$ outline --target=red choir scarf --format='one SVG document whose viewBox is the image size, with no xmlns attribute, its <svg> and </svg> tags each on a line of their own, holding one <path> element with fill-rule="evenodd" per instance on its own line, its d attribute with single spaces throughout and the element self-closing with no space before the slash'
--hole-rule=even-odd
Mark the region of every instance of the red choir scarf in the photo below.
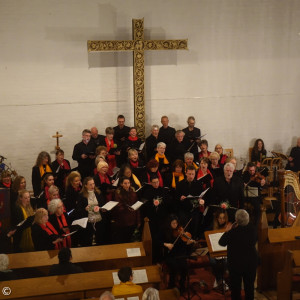
<svg viewBox="0 0 300 300">
<path fill-rule="evenodd" d="M 64 158 L 61 164 L 57 159 L 58 165 L 59 163 L 60 168 L 67 170 L 71 169 L 70 168 L 68 164 Z"/>
<path fill-rule="evenodd" d="M 130 164 L 133 168 L 138 168 L 139 163 L 138 160 L 135 162 L 134 162 L 131 160 L 129 160 Z"/>
<path fill-rule="evenodd" d="M 137 141 L 138 139 L 137 135 L 136 137 L 132 137 L 130 136 L 127 138 L 131 141 Z"/>
<path fill-rule="evenodd" d="M 109 142 L 107 137 L 106 136 L 105 141 L 107 149 L 108 153 L 109 152 L 111 148 L 114 148 L 114 143 L 113 139 L 110 141 Z"/>
<path fill-rule="evenodd" d="M 63 229 L 64 227 L 68 227 L 68 225 L 64 214 L 61 215 L 61 219 L 60 221 L 60 217 L 56 216 L 57 218 L 57 219 L 59 226 L 60 229 Z M 63 247 L 67 247 L 71 248 L 71 236 L 67 236 L 67 237 L 63 239 Z M 69 232 L 71 231 L 67 230 L 66 234 L 71 233 Z"/>
<path fill-rule="evenodd" d="M 57 235 L 58 237 L 58 233 L 49 221 L 48 223 L 47 221 L 46 225 L 40 224 L 38 225 L 45 231 L 46 231 L 49 236 L 53 235 Z M 58 245 L 61 243 L 56 243 L 55 245 L 55 249 L 58 250 L 61 248 L 61 245 Z"/>
<path fill-rule="evenodd" d="M 161 175 L 159 171 L 157 171 L 156 175 L 158 176 L 159 182 L 159 186 L 162 187 L 163 187 L 163 180 Z M 148 183 L 152 182 L 151 181 L 150 178 L 150 174 L 147 172 Z"/>
<path fill-rule="evenodd" d="M 99 172 L 98 174 L 101 184 L 106 183 L 110 185 L 111 183 L 107 175 L 101 175 Z"/>
<path fill-rule="evenodd" d="M 210 182 L 212 188 L 213 186 L 213 184 L 214 180 L 212 174 L 208 168 L 207 170 L 207 175 L 208 173 L 211 177 L 211 178 Z M 202 171 L 200 167 L 197 174 L 197 179 L 198 179 L 204 176 L 203 172 Z M 205 183 L 203 186 L 204 190 L 205 189 L 207 188 Z"/>
<path fill-rule="evenodd" d="M 6 183 L 2 182 L 2 183 L 5 187 L 10 188 L 11 186 L 11 181 L 10 183 Z"/>
</svg>

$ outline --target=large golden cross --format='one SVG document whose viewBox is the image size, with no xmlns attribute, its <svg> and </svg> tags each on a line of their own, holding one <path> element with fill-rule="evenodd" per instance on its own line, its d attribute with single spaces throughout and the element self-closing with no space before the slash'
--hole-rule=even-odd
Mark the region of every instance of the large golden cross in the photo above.
<svg viewBox="0 0 300 300">
<path fill-rule="evenodd" d="M 134 62 L 133 69 L 134 97 L 134 121 L 139 137 L 144 138 L 145 136 L 145 116 L 144 93 L 144 50 L 187 50 L 187 39 L 175 40 L 144 40 L 144 19 L 132 19 L 133 33 L 133 40 L 121 40 L 117 41 L 113 40 L 93 41 L 88 41 L 88 52 L 97 51 L 133 51 L 133 58 Z"/>
</svg>

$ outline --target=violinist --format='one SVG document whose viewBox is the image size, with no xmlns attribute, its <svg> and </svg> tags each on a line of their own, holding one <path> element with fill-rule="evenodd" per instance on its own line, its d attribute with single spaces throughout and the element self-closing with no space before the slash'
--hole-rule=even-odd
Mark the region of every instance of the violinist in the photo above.
<svg viewBox="0 0 300 300">
<path fill-rule="evenodd" d="M 160 241 L 165 253 L 165 262 L 168 267 L 169 271 L 169 279 L 168 288 L 174 288 L 176 285 L 175 279 L 178 274 L 180 275 L 179 283 L 180 293 L 184 292 L 185 288 L 185 283 L 187 275 L 188 270 L 187 259 L 191 252 L 191 246 L 194 242 L 191 238 L 185 239 L 184 236 L 188 235 L 184 230 L 179 224 L 178 219 L 176 215 L 170 215 L 167 221 L 165 228 L 162 233 Z"/>
<path fill-rule="evenodd" d="M 251 221 L 255 224 L 257 224 L 259 220 L 260 216 L 260 203 L 261 201 L 260 196 L 260 192 L 263 186 L 265 185 L 266 181 L 264 176 L 259 172 L 257 170 L 256 164 L 250 161 L 247 165 L 246 171 L 243 173 L 242 178 L 244 182 L 245 188 L 245 208 L 247 208 L 248 212 L 249 212 Z M 257 194 L 256 192 L 255 194 L 253 190 L 249 190 L 248 187 L 253 187 L 257 188 Z"/>
</svg>

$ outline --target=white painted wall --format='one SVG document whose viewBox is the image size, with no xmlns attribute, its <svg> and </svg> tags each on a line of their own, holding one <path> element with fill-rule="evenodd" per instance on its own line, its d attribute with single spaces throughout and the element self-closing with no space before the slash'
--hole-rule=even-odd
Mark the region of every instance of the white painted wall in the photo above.
<svg viewBox="0 0 300 300">
<path fill-rule="evenodd" d="M 150 124 L 159 123 L 161 115 L 168 114 L 172 125 L 178 129 L 186 127 L 186 120 L 189 115 L 195 115 L 197 124 L 207 136 L 211 150 L 218 141 L 226 147 L 233 147 L 236 155 L 244 159 L 254 139 L 260 137 L 264 140 L 268 150 L 276 150 L 287 153 L 299 132 L 299 119 L 300 31 L 300 1 L 294 0 L 279 1 L 275 0 L 132 0 L 0 0 L 0 155 L 7 157 L 17 171 L 31 181 L 31 169 L 40 150 L 52 151 L 56 141 L 50 137 L 58 130 L 62 133 L 61 145 L 70 161 L 74 144 L 80 140 L 82 129 L 96 125 L 103 134 L 105 126 L 114 126 L 119 112 L 126 115 L 128 125 L 133 126 L 132 53 L 88 53 L 86 43 L 90 39 L 131 39 L 131 18 L 145 18 L 145 38 L 158 39 L 189 38 L 189 51 L 165 51 L 147 52 L 145 59 L 147 125 L 148 135 Z"/>
</svg>

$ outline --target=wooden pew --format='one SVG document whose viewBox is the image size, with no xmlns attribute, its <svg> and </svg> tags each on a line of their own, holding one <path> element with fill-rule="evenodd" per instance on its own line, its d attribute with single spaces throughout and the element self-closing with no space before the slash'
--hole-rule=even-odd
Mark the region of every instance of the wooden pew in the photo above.
<svg viewBox="0 0 300 300">
<path fill-rule="evenodd" d="M 152 243 L 148 220 L 145 220 L 143 232 L 142 242 L 129 243 L 109 245 L 86 247 L 72 248 L 72 262 L 76 263 L 82 267 L 84 271 L 95 271 L 119 268 L 123 266 L 129 265 L 133 267 L 148 265 L 152 265 Z M 9 268 L 14 270 L 19 278 L 39 277 L 48 275 L 51 265 L 58 263 L 58 250 L 51 250 L 47 251 L 40 251 L 21 253 L 8 254 L 9 259 L 10 261 Z M 139 248 L 142 256 L 128 257 L 127 252 L 128 248 Z"/>
<path fill-rule="evenodd" d="M 33 300 L 42 299 L 49 300 L 78 299 L 95 297 L 99 297 L 101 293 L 107 290 L 111 290 L 114 283 L 113 282 L 112 272 L 116 272 L 119 270 L 109 270 L 85 273 L 45 277 L 33 278 L 9 281 L 4 281 L 0 283 L 0 287 L 1 291 L 5 287 L 9 287 L 11 290 L 11 295 L 6 295 L 0 294 L 0 299 L 12 299 Z M 147 266 L 140 268 L 132 268 L 135 270 L 146 269 L 148 279 L 148 283 L 141 283 L 144 290 L 150 286 L 158 287 L 159 283 L 161 282 L 160 269 L 158 266 Z"/>
<path fill-rule="evenodd" d="M 277 299 L 280 300 L 292 299 L 292 294 L 293 288 L 295 284 L 299 292 L 300 282 L 300 276 L 295 276 L 295 274 L 299 274 L 300 272 L 300 250 L 296 250 L 292 251 L 287 251 L 286 254 L 284 267 L 282 271 L 277 273 Z"/>
</svg>

